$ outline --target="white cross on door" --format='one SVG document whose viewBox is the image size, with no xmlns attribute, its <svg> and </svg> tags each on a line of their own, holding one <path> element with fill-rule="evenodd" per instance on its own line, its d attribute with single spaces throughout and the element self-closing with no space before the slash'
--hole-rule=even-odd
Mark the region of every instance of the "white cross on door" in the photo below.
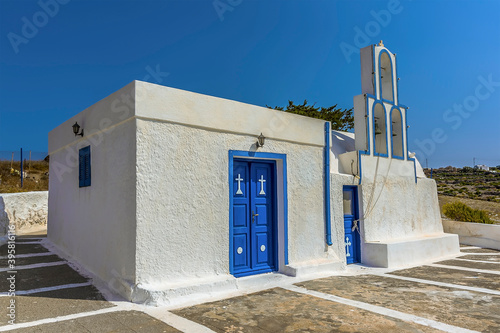
<svg viewBox="0 0 500 333">
<path fill-rule="evenodd" d="M 239 173 L 238 176 L 235 180 L 238 182 L 238 188 L 236 194 L 243 194 L 243 192 L 241 190 L 241 181 L 243 181 L 243 177 L 242 179 Z"/>
<path fill-rule="evenodd" d="M 266 182 L 266 179 L 265 181 L 262 174 L 261 177 L 258 181 L 261 183 L 261 189 L 259 193 L 259 195 L 265 195 L 264 188 L 264 182 Z"/>
<path fill-rule="evenodd" d="M 346 237 L 346 243 L 345 241 L 346 251 L 346 257 L 350 257 L 350 255 L 349 248 L 351 244 L 352 246 L 352 244 L 349 239 L 349 237 Z"/>
</svg>

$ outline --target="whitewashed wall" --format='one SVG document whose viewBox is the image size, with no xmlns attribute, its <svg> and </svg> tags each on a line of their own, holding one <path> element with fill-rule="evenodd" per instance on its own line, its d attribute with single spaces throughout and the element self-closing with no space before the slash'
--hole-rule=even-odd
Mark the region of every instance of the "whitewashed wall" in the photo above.
<svg viewBox="0 0 500 333">
<path fill-rule="evenodd" d="M 135 211 L 136 193 L 135 189 L 136 141 L 135 136 L 136 126 L 133 117 L 133 105 L 126 105 L 124 97 L 134 98 L 134 84 L 132 83 L 73 117 L 49 133 L 50 172 L 49 187 L 48 239 L 64 253 L 101 279 L 108 282 L 111 288 L 117 290 L 129 290 L 135 282 Z M 78 176 L 78 149 L 91 145 L 91 186 L 80 188 Z M 86 134 L 82 137 L 73 135 L 71 126 L 76 120 L 83 128 Z"/>
<path fill-rule="evenodd" d="M 229 215 L 228 150 L 251 150 L 257 139 L 253 136 L 244 136 L 155 121 L 138 120 L 138 126 L 137 231 L 137 279 L 145 284 L 190 284 L 190 280 L 214 278 L 223 275 L 229 275 Z M 267 139 L 265 145 L 259 152 L 269 152 L 287 154 L 288 180 L 288 210 L 289 261 L 292 265 L 325 258 L 337 259 L 325 248 L 323 164 L 323 149 L 319 147 L 299 145 Z"/>
<path fill-rule="evenodd" d="M 363 186 L 364 228 L 364 236 L 366 242 L 391 240 L 418 237 L 443 233 L 435 181 L 431 179 L 419 179 L 417 184 L 414 179 L 394 178 L 386 181 L 382 178 L 374 183 L 362 182 Z"/>
<path fill-rule="evenodd" d="M 291 270 L 323 263 L 340 263 L 342 257 L 337 247 L 327 247 L 325 241 L 324 184 L 324 121 L 294 115 L 265 108 L 136 81 L 75 116 L 52 131 L 49 135 L 51 177 L 49 201 L 49 239 L 68 256 L 75 259 L 99 278 L 108 282 L 110 287 L 130 299 L 143 302 L 156 291 L 165 290 L 217 280 L 235 279 L 229 274 L 229 211 L 228 150 L 253 151 L 258 134 L 262 133 L 267 137 L 265 145 L 259 152 L 287 154 L 288 194 L 288 256 Z M 85 188 L 78 188 L 77 151 L 91 144 L 92 186 Z M 85 129 L 85 138 L 74 137 L 70 127 L 76 120 Z"/>
</svg>

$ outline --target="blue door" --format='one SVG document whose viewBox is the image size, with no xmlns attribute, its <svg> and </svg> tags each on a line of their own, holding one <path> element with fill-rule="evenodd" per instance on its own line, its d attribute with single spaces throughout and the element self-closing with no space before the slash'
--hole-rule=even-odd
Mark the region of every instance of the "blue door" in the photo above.
<svg viewBox="0 0 500 333">
<path fill-rule="evenodd" d="M 232 212 L 233 216 L 231 225 L 233 238 L 231 247 L 232 257 L 233 275 L 237 277 L 267 272 L 275 270 L 276 237 L 275 224 L 274 203 L 276 190 L 275 185 L 275 162 L 251 162 L 243 160 L 234 160 L 233 167 L 233 184 L 232 189 L 233 203 Z"/>
<path fill-rule="evenodd" d="M 358 216 L 357 189 L 355 186 L 344 186 L 343 191 L 344 226 L 345 235 L 344 240 L 346 252 L 346 256 L 347 264 L 358 263 L 360 262 L 360 237 L 358 221 L 359 217 Z"/>
</svg>

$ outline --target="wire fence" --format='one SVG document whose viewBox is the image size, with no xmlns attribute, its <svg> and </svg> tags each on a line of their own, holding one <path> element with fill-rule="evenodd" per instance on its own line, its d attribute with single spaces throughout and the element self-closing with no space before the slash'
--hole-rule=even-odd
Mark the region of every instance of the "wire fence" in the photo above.
<svg viewBox="0 0 500 333">
<path fill-rule="evenodd" d="M 46 159 L 48 155 L 48 152 L 36 151 L 34 151 L 23 149 L 22 153 L 22 157 L 23 161 L 42 161 Z M 21 150 L 16 150 L 18 151 L 0 151 L 0 161 L 7 161 L 20 162 L 21 160 Z"/>
</svg>

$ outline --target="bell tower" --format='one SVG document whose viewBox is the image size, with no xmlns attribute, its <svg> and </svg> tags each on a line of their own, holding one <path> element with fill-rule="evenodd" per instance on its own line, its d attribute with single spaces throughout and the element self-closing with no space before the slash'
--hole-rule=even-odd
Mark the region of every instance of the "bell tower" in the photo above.
<svg viewBox="0 0 500 333">
<path fill-rule="evenodd" d="M 376 45 L 371 45 L 361 49 L 361 69 L 362 95 L 354 96 L 355 138 L 355 149 L 366 155 L 405 160 L 409 160 L 408 153 L 406 115 L 407 107 L 399 103 L 397 70 L 396 63 L 396 54 L 391 53 L 384 45 L 382 41 Z"/>
</svg>

